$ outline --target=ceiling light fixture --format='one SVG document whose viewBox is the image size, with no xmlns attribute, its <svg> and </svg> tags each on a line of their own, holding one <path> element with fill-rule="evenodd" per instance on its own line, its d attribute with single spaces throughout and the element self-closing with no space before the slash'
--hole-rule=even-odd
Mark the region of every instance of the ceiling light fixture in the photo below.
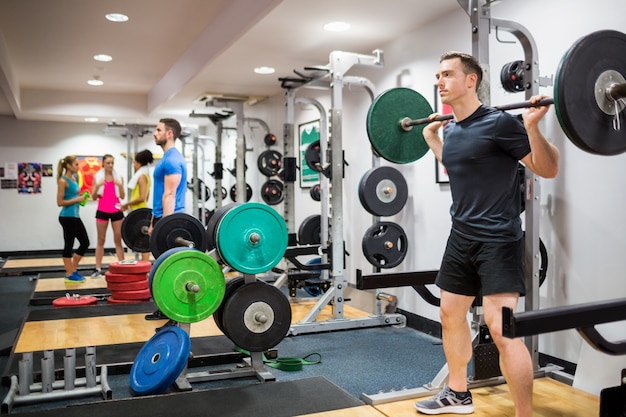
<svg viewBox="0 0 626 417">
<path fill-rule="evenodd" d="M 106 19 L 112 22 L 125 22 L 129 20 L 129 16 L 119 13 L 109 13 L 105 15 Z"/>
<path fill-rule="evenodd" d="M 98 54 L 93 56 L 94 60 L 104 62 L 108 62 L 112 61 L 112 57 L 110 55 L 104 54 Z"/>
<path fill-rule="evenodd" d="M 93 78 L 87 81 L 88 84 L 94 86 L 100 86 L 104 84 L 102 80 L 101 81 L 99 76 L 94 76 Z"/>
<path fill-rule="evenodd" d="M 275 73 L 275 68 L 267 66 L 262 66 L 254 68 L 254 72 L 258 74 L 271 74 Z"/>
<path fill-rule="evenodd" d="M 88 122 L 96 122 L 100 120 L 96 117 L 87 117 L 83 119 L 85 120 L 83 121 Z"/>
<path fill-rule="evenodd" d="M 330 22 L 324 25 L 324 29 L 328 31 L 335 32 L 339 32 L 348 30 L 351 26 L 349 23 L 341 21 L 337 21 L 335 22 Z"/>
</svg>

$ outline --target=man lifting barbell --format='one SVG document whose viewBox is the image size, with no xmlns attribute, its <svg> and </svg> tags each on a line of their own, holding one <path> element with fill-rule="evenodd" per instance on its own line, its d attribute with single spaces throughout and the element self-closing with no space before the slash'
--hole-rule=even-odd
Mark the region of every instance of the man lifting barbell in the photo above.
<svg viewBox="0 0 626 417">
<path fill-rule="evenodd" d="M 558 170 L 559 152 L 541 133 L 538 124 L 548 110 L 548 106 L 529 107 L 523 115 L 523 124 L 514 116 L 482 104 L 477 93 L 483 73 L 479 62 L 471 55 L 455 52 L 442 55 L 437 75 L 437 84 L 442 103 L 452 106 L 454 120 L 444 128 L 445 142 L 437 135 L 443 121 L 434 121 L 423 128 L 424 139 L 437 158 L 446 168 L 450 179 L 452 227 L 436 282 L 441 289 L 440 315 L 444 350 L 449 370 L 449 384 L 432 399 L 415 403 L 417 411 L 427 414 L 455 413 L 466 414 L 473 412 L 472 398 L 467 386 L 467 366 L 472 356 L 472 344 L 467 314 L 476 296 L 481 294 L 485 320 L 500 353 L 501 368 L 514 400 L 517 417 L 532 416 L 533 367 L 529 352 L 522 340 L 502 338 L 502 307 L 516 308 L 519 296 L 525 294 L 524 241 L 521 227 L 517 164 L 519 160 L 537 175 L 548 178 L 556 177 Z M 533 105 L 544 96 L 536 96 L 530 100 Z"/>
</svg>

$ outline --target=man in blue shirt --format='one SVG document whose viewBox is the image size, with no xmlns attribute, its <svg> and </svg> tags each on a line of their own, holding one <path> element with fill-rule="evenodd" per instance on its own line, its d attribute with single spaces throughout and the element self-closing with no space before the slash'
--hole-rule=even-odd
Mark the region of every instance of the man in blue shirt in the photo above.
<svg viewBox="0 0 626 417">
<path fill-rule="evenodd" d="M 155 141 L 163 150 L 163 157 L 154 170 L 153 175 L 154 186 L 152 218 L 148 233 L 151 234 L 154 226 L 164 216 L 185 211 L 185 198 L 187 179 L 186 162 L 183 156 L 175 146 L 175 141 L 180 135 L 182 130 L 179 122 L 175 119 L 165 118 L 159 121 L 153 134 Z M 158 320 L 167 318 L 162 312 L 158 310 L 152 314 L 145 316 L 149 320 Z M 166 325 L 176 324 L 170 320 Z"/>
<path fill-rule="evenodd" d="M 442 103 L 451 106 L 454 118 L 445 128 L 445 142 L 438 135 L 442 122 L 429 123 L 423 130 L 424 137 L 437 159 L 445 166 L 450 179 L 452 227 L 436 282 L 441 290 L 440 313 L 443 345 L 449 371 L 448 385 L 432 399 L 417 402 L 414 407 L 421 413 L 432 415 L 446 413 L 468 414 L 474 412 L 472 398 L 467 386 L 467 366 L 472 357 L 472 343 L 467 314 L 476 296 L 481 293 L 485 321 L 500 354 L 500 365 L 516 407 L 516 417 L 531 417 L 532 411 L 533 365 L 528 349 L 520 338 L 513 339 L 502 337 L 502 306 L 516 310 L 519 297 L 525 294 L 524 249 L 517 171 L 518 160 L 540 177 L 554 178 L 558 171 L 559 152 L 541 133 L 538 124 L 548 110 L 547 106 L 528 108 L 523 115 L 523 124 L 513 116 L 481 104 L 477 92 L 484 72 L 477 60 L 469 54 L 452 52 L 442 55 L 436 78 Z M 544 96 L 533 96 L 530 101 L 537 103 Z"/>
</svg>

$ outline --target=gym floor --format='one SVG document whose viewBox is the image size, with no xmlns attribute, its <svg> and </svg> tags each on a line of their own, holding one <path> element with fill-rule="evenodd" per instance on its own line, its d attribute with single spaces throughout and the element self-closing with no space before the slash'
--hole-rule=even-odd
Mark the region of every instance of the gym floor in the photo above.
<svg viewBox="0 0 626 417">
<path fill-rule="evenodd" d="M 59 272 L 60 258 L 7 259 L 0 271 L 0 291 L 3 319 L 0 331 L 2 354 L 0 362 L 3 377 L 0 396 L 4 399 L 9 390 L 10 378 L 18 373 L 18 365 L 23 353 L 30 352 L 38 360 L 44 350 L 55 350 L 57 374 L 62 375 L 62 354 L 67 347 L 77 347 L 76 376 L 84 375 L 83 346 L 95 346 L 97 367 L 106 365 L 112 400 L 96 396 L 14 405 L 10 413 L 25 415 L 131 415 L 171 415 L 173 410 L 188 416 L 214 414 L 225 416 L 286 416 L 303 415 L 335 417 L 416 416 L 413 404 L 418 398 L 409 398 L 368 406 L 361 395 L 383 393 L 421 387 L 430 382 L 445 363 L 440 340 L 412 329 L 388 326 L 289 336 L 274 348 L 279 357 L 303 357 L 311 353 L 320 353 L 322 360 L 317 364 L 304 366 L 300 371 L 290 372 L 263 366 L 277 381 L 261 382 L 255 377 L 235 378 L 192 383 L 192 392 L 177 392 L 173 388 L 158 396 L 136 397 L 131 394 L 129 379 L 130 366 L 139 350 L 163 321 L 146 321 L 143 316 L 156 308 L 152 301 L 112 306 L 101 300 L 96 306 L 53 308 L 50 300 L 69 291 L 106 296 L 106 280 L 88 278 L 85 283 L 67 286 Z M 189 362 L 187 373 L 228 371 L 231 366 L 240 367 L 242 357 L 210 318 L 190 325 L 193 357 Z M 598 415 L 599 404 L 597 397 L 549 378 L 537 378 L 534 387 L 535 416 L 541 417 Z M 487 386 L 473 390 L 476 416 L 514 416 L 514 410 L 506 384 Z M 349 289 L 344 313 L 347 320 L 374 314 L 375 301 L 372 293 Z M 291 299 L 292 323 L 298 323 L 315 305 L 315 300 L 299 289 L 298 297 Z M 328 320 L 332 314 L 330 306 L 325 306 L 318 317 L 319 321 Z M 85 257 L 83 273 L 93 267 L 93 258 Z M 35 375 L 38 371 L 38 361 L 34 360 Z"/>
</svg>

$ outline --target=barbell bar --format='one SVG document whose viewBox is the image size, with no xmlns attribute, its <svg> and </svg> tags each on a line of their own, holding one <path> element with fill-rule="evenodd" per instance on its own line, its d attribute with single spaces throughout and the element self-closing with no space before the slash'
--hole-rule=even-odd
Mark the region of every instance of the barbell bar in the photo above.
<svg viewBox="0 0 626 417">
<path fill-rule="evenodd" d="M 400 121 L 400 125 L 404 130 L 409 131 L 413 126 L 427 124 L 431 122 L 451 120 L 454 116 L 451 114 L 441 114 L 432 119 L 426 118 L 415 119 L 405 118 Z M 554 104 L 554 98 L 544 98 L 534 103 L 527 101 L 504 105 L 494 106 L 495 109 L 503 111 L 525 108 L 546 106 Z"/>
<path fill-rule="evenodd" d="M 502 111 L 553 104 L 561 128 L 570 141 L 581 150 L 598 155 L 614 155 L 626 152 L 626 128 L 621 129 L 620 117 L 624 114 L 626 91 L 626 57 L 623 53 L 626 48 L 626 34 L 613 30 L 601 30 L 585 36 L 576 41 L 562 57 L 556 73 L 553 98 L 547 98 L 533 104 L 529 102 L 516 103 L 495 107 Z M 423 136 L 423 125 L 431 122 L 429 118 L 434 112 L 428 101 L 416 91 L 406 88 L 392 88 L 379 95 L 372 104 L 367 115 L 367 133 L 374 152 L 390 162 L 403 164 L 415 161 L 425 155 L 430 150 Z M 453 115 L 440 115 L 433 120 L 441 121 L 452 119 Z"/>
</svg>

